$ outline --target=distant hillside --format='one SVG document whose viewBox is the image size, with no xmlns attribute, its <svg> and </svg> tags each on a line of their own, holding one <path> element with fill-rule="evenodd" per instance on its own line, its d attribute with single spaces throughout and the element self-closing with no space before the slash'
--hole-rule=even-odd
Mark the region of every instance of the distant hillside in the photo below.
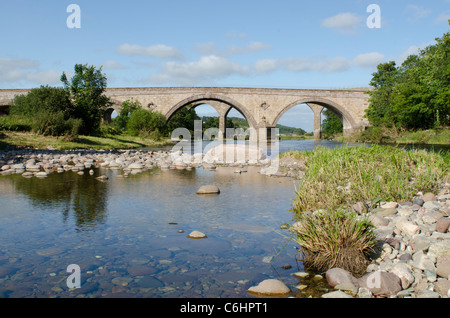
<svg viewBox="0 0 450 318">
<path fill-rule="evenodd" d="M 297 135 L 303 135 L 307 132 L 306 131 L 300 128 L 296 128 L 277 124 L 276 127 L 277 128 L 279 129 L 279 134 L 284 135 L 292 135 L 290 134 Z"/>
</svg>

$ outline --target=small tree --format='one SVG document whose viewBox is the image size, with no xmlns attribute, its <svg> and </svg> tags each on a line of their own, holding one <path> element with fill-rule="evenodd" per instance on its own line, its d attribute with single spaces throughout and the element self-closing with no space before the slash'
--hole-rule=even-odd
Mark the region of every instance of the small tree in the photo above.
<svg viewBox="0 0 450 318">
<path fill-rule="evenodd" d="M 128 121 L 127 125 L 127 129 L 130 134 L 136 136 L 148 136 L 152 134 L 154 135 L 158 135 L 165 130 L 165 116 L 158 112 L 154 112 L 149 110 L 142 109 L 138 109 L 132 113 Z"/>
<path fill-rule="evenodd" d="M 70 94 L 71 99 L 74 105 L 73 111 L 71 117 L 82 119 L 83 123 L 80 131 L 85 134 L 91 134 L 98 131 L 101 121 L 103 113 L 111 104 L 109 98 L 103 94 L 107 85 L 107 77 L 101 72 L 102 68 L 97 69 L 93 66 L 78 64 L 74 66 L 75 74 L 69 82 L 65 73 L 63 72 L 61 79 L 65 88 Z"/>
<path fill-rule="evenodd" d="M 339 118 L 331 111 L 327 109 L 326 108 L 323 112 L 323 113 L 326 117 L 322 123 L 322 131 L 323 135 L 327 138 L 337 134 L 339 134 L 343 132 L 343 126 Z"/>
<path fill-rule="evenodd" d="M 138 101 L 133 101 L 127 100 L 122 103 L 122 104 L 120 115 L 116 117 L 114 121 L 114 125 L 115 127 L 121 129 L 119 130 L 124 130 L 127 128 L 127 124 L 132 113 L 137 110 L 142 108 L 141 103 Z"/>
</svg>

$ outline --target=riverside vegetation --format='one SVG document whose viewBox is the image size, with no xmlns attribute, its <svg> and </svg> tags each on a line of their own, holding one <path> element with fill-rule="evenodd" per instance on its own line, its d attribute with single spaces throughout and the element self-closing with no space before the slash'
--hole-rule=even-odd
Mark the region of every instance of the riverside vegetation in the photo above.
<svg viewBox="0 0 450 318">
<path fill-rule="evenodd" d="M 450 159 L 448 153 L 435 153 L 422 150 L 409 151 L 389 146 L 372 145 L 366 148 L 357 147 L 334 149 L 317 148 L 313 151 L 301 152 L 291 151 L 281 155 L 282 160 L 293 159 L 297 162 L 296 166 L 303 166 L 304 176 L 299 186 L 292 208 L 296 222 L 288 228 L 299 245 L 305 267 L 314 272 L 327 274 L 328 283 L 332 286 L 347 284 L 345 289 L 351 294 L 363 297 L 379 296 L 388 297 L 447 297 L 449 280 L 447 268 L 450 264 L 450 235 L 447 228 L 450 223 L 450 175 L 449 167 Z M 379 271 L 382 288 L 368 289 L 367 278 L 375 268 Z M 337 297 L 348 297 L 345 293 L 332 294 Z M 386 282 L 401 282 L 393 287 Z M 396 276 L 390 276 L 394 267 Z M 407 279 L 408 283 L 400 283 Z"/>
</svg>

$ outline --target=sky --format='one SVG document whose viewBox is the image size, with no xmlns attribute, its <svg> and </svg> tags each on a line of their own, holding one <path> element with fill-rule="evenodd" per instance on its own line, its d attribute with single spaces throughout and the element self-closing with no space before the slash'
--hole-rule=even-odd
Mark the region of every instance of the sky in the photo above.
<svg viewBox="0 0 450 318">
<path fill-rule="evenodd" d="M 218 87 L 297 88 L 317 89 L 367 87 L 379 63 L 394 61 L 399 65 L 409 54 L 416 54 L 418 50 L 434 43 L 434 39 L 449 31 L 450 0 L 419 1 L 415 0 L 345 0 L 341 1 L 259 0 L 170 0 L 160 1 L 50 0 L 28 1 L 22 0 L 0 1 L 0 88 L 33 88 L 42 85 L 61 86 L 60 77 L 63 72 L 71 76 L 75 63 L 101 66 L 108 79 L 108 87 L 162 87 L 185 86 Z M 279 123 L 312 131 L 312 112 L 306 106 L 296 107 L 284 114 Z M 208 108 L 199 109 L 207 114 Z"/>
</svg>

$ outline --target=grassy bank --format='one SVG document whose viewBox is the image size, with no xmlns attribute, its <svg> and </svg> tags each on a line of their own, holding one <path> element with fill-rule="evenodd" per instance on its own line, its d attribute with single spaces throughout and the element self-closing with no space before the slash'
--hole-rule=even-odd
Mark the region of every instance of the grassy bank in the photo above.
<svg viewBox="0 0 450 318">
<path fill-rule="evenodd" d="M 343 142 L 367 142 L 374 143 L 397 144 L 405 144 L 412 145 L 416 144 L 425 145 L 442 145 L 446 146 L 450 145 L 450 128 L 443 128 L 426 130 L 408 131 L 401 132 L 394 129 L 390 129 L 382 127 L 369 127 L 365 132 L 357 133 L 347 137 L 337 136 L 333 139 Z"/>
<path fill-rule="evenodd" d="M 300 152 L 291 151 L 280 156 L 292 156 L 299 160 L 303 160 L 307 168 L 305 177 L 298 190 L 293 207 L 294 213 L 300 213 L 304 211 L 314 211 L 320 209 L 338 209 L 360 201 L 395 201 L 408 200 L 419 191 L 432 191 L 436 189 L 438 180 L 449 180 L 449 155 L 429 152 L 422 150 L 409 151 L 389 146 L 373 145 L 369 147 L 344 147 L 337 149 L 317 148 L 313 151 Z"/>
<path fill-rule="evenodd" d="M 149 138 L 137 137 L 125 135 L 114 135 L 101 137 L 93 136 L 80 136 L 72 141 L 65 140 L 61 137 L 44 136 L 31 133 L 32 132 L 20 132 L 4 131 L 0 133 L 0 149 L 5 149 L 8 147 L 29 148 L 65 150 L 76 149 L 135 149 L 145 147 L 157 147 L 172 144 L 166 140 L 156 141 Z"/>
<path fill-rule="evenodd" d="M 380 201 L 409 201 L 419 191 L 432 192 L 438 188 L 441 181 L 450 181 L 450 158 L 446 155 L 422 150 L 408 151 L 390 146 L 373 145 L 369 147 L 343 147 L 339 149 L 330 149 L 319 147 L 312 151 L 291 151 L 280 155 L 304 161 L 306 168 L 305 178 L 300 184 L 293 202 L 292 211 L 297 222 L 289 229 L 295 235 L 294 240 L 300 245 L 305 268 L 322 273 L 333 267 L 339 267 L 347 270 L 357 277 L 364 275 L 376 243 L 373 226 L 367 217 L 360 217 L 348 207 L 361 201 L 374 208 Z"/>
</svg>

